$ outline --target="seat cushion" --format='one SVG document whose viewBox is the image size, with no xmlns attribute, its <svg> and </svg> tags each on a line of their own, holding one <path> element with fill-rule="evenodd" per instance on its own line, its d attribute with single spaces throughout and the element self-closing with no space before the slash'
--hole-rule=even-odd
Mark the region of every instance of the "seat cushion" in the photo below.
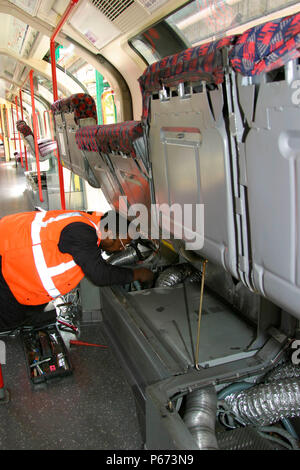
<svg viewBox="0 0 300 470">
<path fill-rule="evenodd" d="M 16 123 L 17 130 L 24 136 L 22 137 L 28 137 L 26 136 L 32 135 L 33 137 L 33 133 L 31 129 L 26 123 L 24 120 L 18 120 Z"/>
<path fill-rule="evenodd" d="M 230 59 L 232 67 L 238 72 L 246 76 L 253 76 L 264 72 L 268 72 L 284 65 L 291 60 L 300 57 L 300 12 L 298 14 L 272 21 L 250 29 L 241 35 L 238 39 L 230 54 Z"/>
<path fill-rule="evenodd" d="M 89 126 L 78 129 L 76 133 L 76 143 L 81 150 L 94 151 L 99 151 L 105 153 L 115 152 L 119 153 L 121 152 L 126 155 L 136 158 L 136 152 L 133 143 L 135 140 L 143 136 L 143 129 L 140 121 L 128 121 L 120 123 L 98 126 Z"/>
<path fill-rule="evenodd" d="M 118 153 L 121 152 L 126 155 L 131 156 L 134 158 L 136 157 L 136 153 L 133 144 L 134 141 L 143 136 L 143 130 L 142 125 L 140 121 L 127 121 L 121 123 L 99 126 L 98 129 L 96 138 L 97 140 L 99 150 L 103 151 L 104 153 L 108 153 L 114 151 Z"/>
<path fill-rule="evenodd" d="M 54 115 L 64 113 L 74 113 L 74 119 L 77 125 L 80 119 L 87 118 L 93 118 L 97 121 L 97 115 L 95 102 L 93 98 L 89 95 L 84 93 L 78 93 L 80 94 L 75 94 L 65 99 L 58 100 L 51 105 L 51 109 Z"/>
<path fill-rule="evenodd" d="M 143 98 L 143 119 L 147 119 L 149 112 L 149 98 L 153 92 L 161 89 L 163 85 L 170 86 L 175 86 L 184 81 L 194 81 L 205 80 L 212 83 L 219 84 L 223 82 L 224 77 L 222 55 L 220 49 L 231 44 L 235 37 L 231 36 L 220 40 L 187 49 L 179 53 L 167 57 L 147 67 L 143 74 L 139 79 L 140 86 Z"/>
<path fill-rule="evenodd" d="M 75 139 L 78 147 L 80 150 L 87 151 L 92 151 L 97 152 L 98 150 L 96 138 L 96 136 L 99 126 L 95 125 L 96 126 L 88 126 L 80 128 L 76 131 Z"/>
</svg>

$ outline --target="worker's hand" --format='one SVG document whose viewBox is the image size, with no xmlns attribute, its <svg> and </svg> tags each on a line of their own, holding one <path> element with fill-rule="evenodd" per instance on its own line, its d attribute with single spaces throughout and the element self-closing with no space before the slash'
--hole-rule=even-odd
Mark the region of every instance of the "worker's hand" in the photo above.
<svg viewBox="0 0 300 470">
<path fill-rule="evenodd" d="M 134 281 L 139 281 L 144 283 L 145 282 L 149 282 L 153 280 L 154 276 L 153 272 L 150 270 L 146 268 L 136 268 L 138 269 L 134 269 Z"/>
</svg>

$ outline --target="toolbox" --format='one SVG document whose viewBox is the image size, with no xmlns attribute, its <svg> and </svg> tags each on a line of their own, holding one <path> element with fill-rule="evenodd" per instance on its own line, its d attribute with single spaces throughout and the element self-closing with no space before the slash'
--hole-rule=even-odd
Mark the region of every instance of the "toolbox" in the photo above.
<svg viewBox="0 0 300 470">
<path fill-rule="evenodd" d="M 47 382 L 48 381 L 71 375 L 73 371 L 69 357 L 68 351 L 57 327 L 56 324 L 53 324 L 31 329 L 24 329 L 21 333 L 21 337 L 25 354 L 29 378 L 33 385 Z"/>
</svg>

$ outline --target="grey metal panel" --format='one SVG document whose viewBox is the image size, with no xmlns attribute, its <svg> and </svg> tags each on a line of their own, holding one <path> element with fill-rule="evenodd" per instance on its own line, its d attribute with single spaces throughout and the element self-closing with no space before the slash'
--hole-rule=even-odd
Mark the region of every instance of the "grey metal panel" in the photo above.
<svg viewBox="0 0 300 470">
<path fill-rule="evenodd" d="M 68 150 L 68 142 L 65 130 L 65 124 L 62 118 L 62 115 L 57 114 L 56 116 L 55 114 L 55 121 L 56 138 L 58 146 L 60 158 L 64 167 L 65 167 L 72 171 L 72 165 L 70 157 L 70 153 Z"/>
<path fill-rule="evenodd" d="M 128 294 L 128 300 L 134 307 L 137 313 L 143 318 L 153 335 L 158 339 L 161 344 L 173 357 L 181 371 L 187 370 L 195 364 L 195 355 L 197 339 L 197 331 L 200 294 L 199 284 L 185 283 L 172 288 L 159 288 Z M 247 349 L 255 337 L 256 330 L 249 326 L 231 309 L 208 290 L 204 294 L 200 337 L 199 362 L 201 366 L 213 365 L 241 359 L 241 354 L 252 355 L 253 351 Z M 148 335 L 150 344 L 152 335 Z"/>
<path fill-rule="evenodd" d="M 113 207 L 118 208 L 119 198 L 122 194 L 119 186 L 116 179 L 112 173 L 113 167 L 110 168 L 108 164 L 110 156 L 109 156 L 95 152 L 83 151 L 84 154 L 97 181 L 98 181 L 100 188 L 101 188 L 106 199 Z"/>
<path fill-rule="evenodd" d="M 114 166 L 116 174 L 130 205 L 135 204 L 144 204 L 150 210 L 150 197 L 149 184 L 146 178 L 146 173 L 144 176 L 135 163 L 135 160 L 131 157 L 126 158 L 119 155 L 110 154 L 111 160 Z M 142 161 L 141 164 L 141 170 L 142 168 Z"/>
<path fill-rule="evenodd" d="M 181 205 L 190 203 L 204 204 L 204 247 L 199 253 L 237 276 L 237 258 L 235 238 L 235 228 L 231 166 L 225 123 L 221 111 L 224 105 L 222 87 L 210 92 L 203 86 L 203 92 L 194 94 L 189 98 L 172 97 L 168 101 L 152 100 L 151 105 L 150 148 L 150 156 L 152 164 L 156 201 L 159 205 L 165 203 L 170 205 L 177 203 Z"/>
<path fill-rule="evenodd" d="M 232 172 L 234 203 L 234 211 L 236 231 L 237 259 L 238 263 L 237 267 L 238 271 L 238 276 L 249 290 L 253 290 L 253 285 L 251 281 L 250 269 L 251 261 L 251 250 L 249 242 L 249 227 L 247 209 L 247 192 L 245 186 L 247 183 L 245 156 L 244 141 L 245 128 L 239 105 L 236 84 L 236 77 L 235 72 L 231 71 L 225 74 L 225 84 L 228 118 L 228 129 L 230 140 L 230 148 Z"/>
<path fill-rule="evenodd" d="M 64 117 L 66 128 L 66 136 L 68 141 L 69 155 L 71 161 L 72 171 L 82 177 L 86 179 L 85 174 L 85 169 L 81 151 L 78 147 L 75 140 L 75 136 L 76 132 L 79 127 L 74 120 L 74 114 L 68 114 L 64 113 Z"/>
<path fill-rule="evenodd" d="M 300 181 L 300 132 L 299 128 L 300 116 L 300 107 L 293 103 L 293 95 L 296 89 L 291 86 L 294 80 L 299 79 L 300 75 L 296 68 L 291 70 L 292 62 L 286 69 L 286 79 L 281 81 L 268 82 L 263 74 L 260 78 L 260 83 L 256 83 L 257 98 L 252 121 L 251 117 L 252 113 L 246 103 L 247 99 L 253 92 L 254 85 L 246 81 L 240 81 L 238 89 L 241 105 L 244 109 L 250 128 L 245 144 L 246 172 L 247 171 L 249 215 L 251 231 L 251 245 L 253 264 L 253 282 L 258 291 L 289 312 L 300 318 L 300 220 L 299 216 L 300 198 L 298 189 Z"/>
<path fill-rule="evenodd" d="M 55 124 L 56 134 L 59 150 L 60 157 L 62 162 L 62 165 L 70 170 L 74 173 L 87 181 L 92 187 L 99 187 L 96 177 L 87 160 L 84 153 L 78 147 L 75 138 L 76 132 L 81 125 L 84 124 L 88 125 L 95 124 L 95 120 L 91 118 L 80 120 L 78 125 L 74 119 L 74 113 L 69 113 L 64 112 L 55 115 Z"/>
<path fill-rule="evenodd" d="M 120 292 L 118 296 L 116 294 L 117 289 L 105 288 L 100 288 L 100 294 L 103 316 L 103 320 L 105 328 L 115 346 L 117 354 L 122 364 L 128 369 L 128 373 L 132 381 L 137 384 L 143 395 L 146 385 L 153 383 L 168 377 L 173 373 L 177 373 L 181 370 L 177 368 L 173 371 L 169 369 L 158 354 L 154 352 L 152 346 L 149 344 L 142 321 L 138 321 L 138 317 L 135 311 L 126 304 L 126 300 Z"/>
</svg>

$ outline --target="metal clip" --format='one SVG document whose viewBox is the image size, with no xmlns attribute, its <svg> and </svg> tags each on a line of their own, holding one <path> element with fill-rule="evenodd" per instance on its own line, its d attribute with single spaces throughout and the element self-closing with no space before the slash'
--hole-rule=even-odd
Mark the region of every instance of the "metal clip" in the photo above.
<svg viewBox="0 0 300 470">
<path fill-rule="evenodd" d="M 182 82 L 178 84 L 178 95 L 180 98 L 181 99 L 187 99 L 191 97 L 191 86 L 190 88 L 190 92 L 188 93 L 186 93 L 186 88 L 184 82 Z"/>
<path fill-rule="evenodd" d="M 170 96 L 169 96 L 167 91 L 164 85 L 163 87 L 160 91 L 159 89 L 159 98 L 161 102 L 168 101 L 170 100 Z"/>
</svg>

